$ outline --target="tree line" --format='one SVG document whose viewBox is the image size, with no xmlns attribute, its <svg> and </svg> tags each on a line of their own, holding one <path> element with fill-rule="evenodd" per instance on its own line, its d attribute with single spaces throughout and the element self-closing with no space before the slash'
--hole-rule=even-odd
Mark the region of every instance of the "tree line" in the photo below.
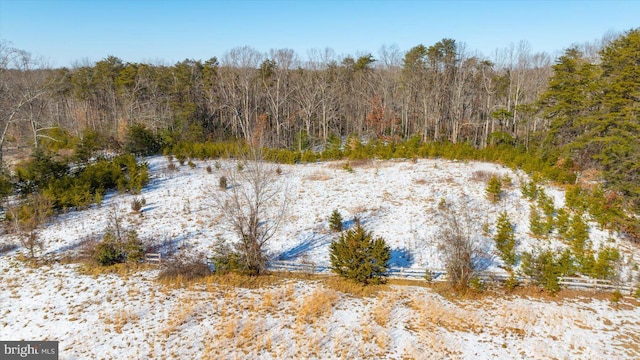
<svg viewBox="0 0 640 360">
<path fill-rule="evenodd" d="M 69 141 L 82 141 L 88 138 L 106 148 L 124 144 L 130 126 L 142 126 L 155 134 L 164 147 L 184 142 L 224 141 L 238 139 L 272 148 L 284 148 L 302 151 L 321 148 L 331 141 L 351 135 L 366 140 L 397 142 L 418 136 L 423 142 L 464 143 L 481 150 L 493 146 L 511 146 L 549 160 L 566 163 L 578 173 L 593 170 L 602 177 L 606 186 L 631 199 L 631 207 L 639 210 L 638 143 L 640 123 L 638 111 L 640 80 L 639 60 L 640 38 L 638 29 L 589 45 L 569 48 L 555 61 L 547 53 L 533 53 L 525 41 L 498 51 L 492 59 L 472 53 L 456 40 L 446 38 L 431 45 L 418 45 L 404 52 L 393 46 L 382 47 L 375 58 L 372 54 L 338 56 L 330 49 L 310 51 L 304 59 L 290 49 L 274 49 L 264 54 L 250 47 L 239 47 L 205 61 L 188 59 L 172 65 L 126 62 L 113 55 L 94 63 L 79 64 L 71 68 L 50 68 L 42 61 L 4 42 L 0 42 L 0 161 L 4 153 L 26 148 L 38 148 L 44 143 L 59 149 L 67 147 Z"/>
</svg>

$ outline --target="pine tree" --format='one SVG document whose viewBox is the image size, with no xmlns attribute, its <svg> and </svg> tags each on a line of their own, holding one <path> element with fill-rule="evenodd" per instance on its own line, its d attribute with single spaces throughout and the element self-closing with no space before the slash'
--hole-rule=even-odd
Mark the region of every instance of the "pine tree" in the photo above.
<svg viewBox="0 0 640 360">
<path fill-rule="evenodd" d="M 487 196 L 490 201 L 495 204 L 496 203 L 500 200 L 501 194 L 502 194 L 501 183 L 500 179 L 496 176 L 492 176 L 489 181 L 486 190 Z"/>
<path fill-rule="evenodd" d="M 540 238 L 546 235 L 545 228 L 544 223 L 543 225 L 542 219 L 538 210 L 536 206 L 532 204 L 530 207 L 530 214 L 529 218 L 530 224 L 530 231 L 536 238 Z"/>
<path fill-rule="evenodd" d="M 379 283 L 387 269 L 387 264 L 390 258 L 390 249 L 382 237 L 373 238 L 372 232 L 368 232 L 360 225 L 356 225 L 354 228 L 342 233 L 339 239 L 331 243 L 330 248 L 330 255 L 331 267 L 334 272 L 341 276 L 364 284 L 375 283 Z"/>
<path fill-rule="evenodd" d="M 509 267 L 514 266 L 516 262 L 516 255 L 515 248 L 516 242 L 514 234 L 513 225 L 510 221 L 507 212 L 505 211 L 500 213 L 496 226 L 497 232 L 494 237 L 494 241 L 502 259 Z"/>
<path fill-rule="evenodd" d="M 330 229 L 336 232 L 338 232 L 342 231 L 342 225 L 343 219 L 340 213 L 336 208 L 332 213 L 329 219 L 329 221 Z"/>
<path fill-rule="evenodd" d="M 575 215 L 571 218 L 569 228 L 567 234 L 567 240 L 569 240 L 572 251 L 580 263 L 582 260 L 585 256 L 589 246 L 588 242 L 589 238 L 589 230 L 588 226 L 580 214 L 573 214 Z"/>
<path fill-rule="evenodd" d="M 560 236 L 566 238 L 569 228 L 570 219 L 570 215 L 568 211 L 564 208 L 562 208 L 557 211 L 556 224 L 557 229 Z"/>
</svg>

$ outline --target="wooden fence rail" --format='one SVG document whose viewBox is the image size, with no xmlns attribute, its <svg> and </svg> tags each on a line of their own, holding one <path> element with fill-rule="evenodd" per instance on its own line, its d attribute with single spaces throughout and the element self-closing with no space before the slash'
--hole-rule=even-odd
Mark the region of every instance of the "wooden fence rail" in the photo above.
<svg viewBox="0 0 640 360">
<path fill-rule="evenodd" d="M 559 284 L 567 288 L 580 289 L 588 289 L 606 291 L 619 291 L 624 294 L 633 294 L 640 285 L 628 283 L 623 284 L 615 283 L 608 280 L 585 278 L 587 277 L 558 277 Z M 387 270 L 386 275 L 390 278 L 426 280 L 426 274 L 429 273 L 431 281 L 447 281 L 447 275 L 445 270 L 435 270 L 408 268 L 392 267 Z M 314 273 L 327 273 L 331 271 L 328 265 L 317 265 L 310 263 L 299 263 L 288 261 L 273 261 L 269 263 L 269 269 L 276 271 L 284 271 Z M 484 281 L 495 282 L 503 282 L 510 278 L 508 274 L 489 272 L 480 272 L 476 276 Z M 518 281 L 524 283 L 530 282 L 529 278 L 517 276 Z"/>
<path fill-rule="evenodd" d="M 162 258 L 162 257 L 160 253 L 146 253 L 144 256 L 144 261 L 147 263 L 157 264 L 161 264 Z"/>
</svg>

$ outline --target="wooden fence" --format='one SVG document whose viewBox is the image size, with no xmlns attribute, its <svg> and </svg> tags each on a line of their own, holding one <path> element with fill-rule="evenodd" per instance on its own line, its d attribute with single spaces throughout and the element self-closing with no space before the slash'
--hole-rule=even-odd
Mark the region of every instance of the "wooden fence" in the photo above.
<svg viewBox="0 0 640 360">
<path fill-rule="evenodd" d="M 575 289 L 586 289 L 606 291 L 619 291 L 624 294 L 633 294 L 640 284 L 624 283 L 617 283 L 607 280 L 595 279 L 584 277 L 559 277 L 559 284 L 564 287 Z M 429 273 L 431 281 L 447 281 L 447 275 L 445 270 L 432 270 L 411 268 L 391 267 L 386 271 L 386 276 L 390 278 L 403 279 L 426 280 L 426 274 Z M 288 261 L 273 261 L 269 263 L 269 269 L 276 271 L 300 272 L 316 274 L 328 273 L 332 272 L 327 265 L 318 265 L 311 263 L 299 263 Z M 504 282 L 511 277 L 507 274 L 491 272 L 480 272 L 476 276 L 485 282 Z M 531 282 L 529 278 L 518 276 L 518 282 L 525 283 Z"/>
<path fill-rule="evenodd" d="M 146 253 L 144 256 L 144 260 L 146 263 L 157 264 L 161 264 L 162 258 L 161 254 L 159 253 Z"/>
</svg>

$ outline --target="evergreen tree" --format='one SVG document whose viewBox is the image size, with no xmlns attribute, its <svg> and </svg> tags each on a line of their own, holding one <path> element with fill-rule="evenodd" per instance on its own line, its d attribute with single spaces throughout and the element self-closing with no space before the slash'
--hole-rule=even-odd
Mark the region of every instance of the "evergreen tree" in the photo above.
<svg viewBox="0 0 640 360">
<path fill-rule="evenodd" d="M 334 272 L 341 276 L 364 284 L 373 283 L 379 283 L 387 268 L 387 264 L 390 258 L 390 249 L 382 237 L 373 238 L 372 232 L 368 232 L 359 224 L 352 229 L 342 234 L 338 240 L 331 243 L 330 248 L 330 255 L 331 267 Z"/>
<path fill-rule="evenodd" d="M 516 255 L 515 248 L 516 242 L 514 234 L 513 225 L 510 221 L 507 212 L 505 211 L 500 213 L 496 226 L 497 232 L 494 237 L 494 241 L 502 259 L 509 267 L 514 266 L 516 262 Z"/>
<path fill-rule="evenodd" d="M 535 237 L 540 238 L 546 235 L 545 228 L 544 223 L 543 225 L 542 219 L 538 210 L 535 205 L 531 204 L 530 207 L 530 213 L 529 217 L 530 225 L 530 231 Z"/>
<path fill-rule="evenodd" d="M 589 246 L 588 242 L 589 238 L 589 230 L 588 226 L 581 215 L 575 214 L 571 219 L 569 227 L 567 234 L 567 239 L 570 243 L 572 251 L 580 263 L 585 256 Z"/>
<path fill-rule="evenodd" d="M 558 232 L 558 234 L 562 237 L 566 238 L 569 229 L 570 219 L 570 213 L 564 208 L 560 208 L 557 212 L 556 224 Z"/>
<path fill-rule="evenodd" d="M 329 221 L 330 229 L 334 231 L 338 232 L 342 231 L 342 225 L 343 219 L 340 213 L 336 208 L 332 213 L 329 219 Z"/>
<path fill-rule="evenodd" d="M 500 179 L 496 176 L 492 176 L 489 181 L 487 185 L 486 192 L 488 198 L 493 204 L 497 203 L 500 199 L 502 192 Z"/>
</svg>

